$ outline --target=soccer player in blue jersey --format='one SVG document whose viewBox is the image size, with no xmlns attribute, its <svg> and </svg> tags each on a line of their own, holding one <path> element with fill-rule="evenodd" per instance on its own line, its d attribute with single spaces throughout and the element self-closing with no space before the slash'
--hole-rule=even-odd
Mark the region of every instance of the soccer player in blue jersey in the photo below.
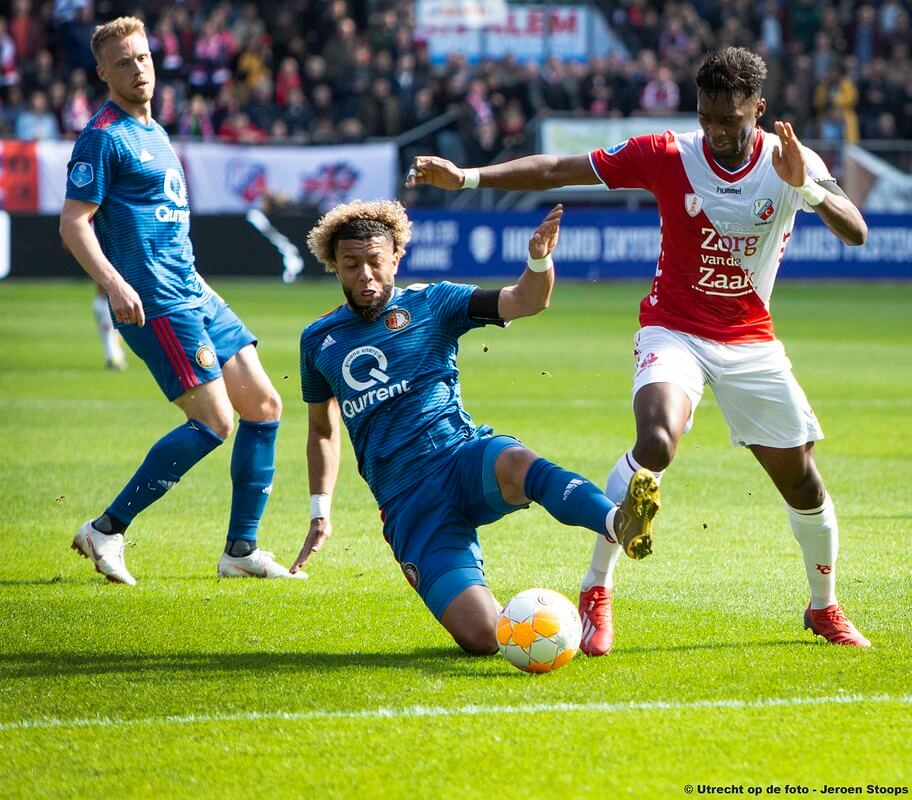
<svg viewBox="0 0 912 800">
<path fill-rule="evenodd" d="M 308 463 L 312 525 L 291 572 L 297 571 L 330 535 L 330 499 L 338 473 L 341 421 L 347 426 L 360 470 L 381 508 L 385 535 L 405 576 L 453 639 L 469 653 L 488 654 L 496 651 L 495 625 L 499 607 L 485 580 L 476 528 L 536 501 L 564 524 L 583 526 L 622 546 L 629 557 L 642 558 L 651 553 L 651 523 L 659 505 L 658 485 L 648 469 L 635 473 L 621 506 L 615 506 L 593 483 L 536 455 L 513 437 L 494 434 L 489 426 L 476 427 L 463 407 L 456 363 L 459 336 L 474 328 L 536 314 L 548 306 L 554 280 L 551 254 L 558 242 L 562 206 L 553 209 L 530 238 L 528 263 L 517 283 L 495 291 L 447 282 L 396 289 L 395 274 L 412 232 L 404 208 L 395 201 L 340 205 L 325 215 L 311 232 L 307 243 L 317 258 L 339 278 L 347 302 L 307 327 L 301 337 L 301 377 L 303 398 L 309 405 Z"/>
<path fill-rule="evenodd" d="M 108 85 L 110 99 L 89 122 L 77 140 L 68 166 L 66 198 L 60 220 L 60 235 L 83 268 L 107 294 L 116 325 L 130 348 L 146 363 L 166 397 L 181 409 L 188 420 L 155 443 L 131 480 L 100 516 L 83 524 L 73 539 L 72 548 L 93 561 L 96 570 L 115 583 L 136 584 L 124 561 L 124 532 L 140 512 L 164 495 L 195 464 L 231 436 L 235 410 L 240 416 L 230 467 L 233 491 L 226 546 L 217 566 L 220 577 L 296 577 L 257 546 L 257 531 L 273 481 L 275 442 L 281 411 L 281 399 L 261 366 L 255 347 L 256 338 L 197 273 L 189 234 L 190 216 L 184 172 L 165 132 L 150 116 L 155 74 L 144 25 L 138 18 L 122 17 L 96 28 L 91 44 L 100 78 Z"/>
</svg>

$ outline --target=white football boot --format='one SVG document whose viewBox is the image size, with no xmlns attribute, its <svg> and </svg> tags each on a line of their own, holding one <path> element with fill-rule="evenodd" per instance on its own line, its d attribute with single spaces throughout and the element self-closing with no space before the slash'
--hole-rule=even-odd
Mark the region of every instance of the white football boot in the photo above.
<svg viewBox="0 0 912 800">
<path fill-rule="evenodd" d="M 135 586 L 136 582 L 126 567 L 123 554 L 125 543 L 123 534 L 103 534 L 92 526 L 93 521 L 89 520 L 80 527 L 73 539 L 70 547 L 80 555 L 91 560 L 95 567 L 96 571 L 112 582 Z"/>
<path fill-rule="evenodd" d="M 234 557 L 223 551 L 218 563 L 218 577 L 223 578 L 255 578 L 306 579 L 308 576 L 306 572 L 300 571 L 293 573 L 276 562 L 273 553 L 257 548 L 245 557 Z"/>
</svg>

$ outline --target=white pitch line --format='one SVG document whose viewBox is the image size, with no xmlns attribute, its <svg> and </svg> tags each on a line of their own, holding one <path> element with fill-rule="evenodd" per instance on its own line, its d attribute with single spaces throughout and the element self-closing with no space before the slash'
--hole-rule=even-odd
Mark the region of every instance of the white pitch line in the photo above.
<svg viewBox="0 0 912 800">
<path fill-rule="evenodd" d="M 293 712 L 245 712 L 116 719 L 105 717 L 65 719 L 43 718 L 0 723 L 0 732 L 65 728 L 100 728 L 167 725 L 181 725 L 253 721 L 297 721 L 343 719 L 391 719 L 551 713 L 569 713 L 590 712 L 611 713 L 713 709 L 745 710 L 801 706 L 875 704 L 889 703 L 912 704 L 912 695 L 864 695 L 847 693 L 833 696 L 765 698 L 754 700 L 724 699 L 688 701 L 637 701 L 606 703 L 571 703 L 537 704 L 520 706 L 470 705 L 453 708 L 416 706 L 400 708 L 384 708 L 353 710 L 317 710 Z"/>
</svg>

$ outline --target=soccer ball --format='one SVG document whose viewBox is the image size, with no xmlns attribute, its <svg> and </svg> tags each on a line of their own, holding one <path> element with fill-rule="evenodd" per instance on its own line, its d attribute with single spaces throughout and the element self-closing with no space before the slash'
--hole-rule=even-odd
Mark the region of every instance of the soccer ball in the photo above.
<svg viewBox="0 0 912 800">
<path fill-rule="evenodd" d="M 523 591 L 512 598 L 502 610 L 497 621 L 496 633 L 499 649 L 506 659 L 518 669 L 528 672 L 542 673 L 556 670 L 571 660 L 579 647 L 582 630 L 579 614 L 571 601 L 558 592 L 547 589 L 537 588 Z"/>
</svg>

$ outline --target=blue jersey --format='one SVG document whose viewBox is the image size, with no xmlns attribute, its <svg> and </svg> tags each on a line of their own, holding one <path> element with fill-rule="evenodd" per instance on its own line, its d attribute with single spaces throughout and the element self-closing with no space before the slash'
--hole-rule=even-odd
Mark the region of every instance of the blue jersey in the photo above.
<svg viewBox="0 0 912 800">
<path fill-rule="evenodd" d="M 108 101 L 89 122 L 76 141 L 67 171 L 66 197 L 99 205 L 94 218 L 95 232 L 105 256 L 140 296 L 148 319 L 162 316 L 170 312 L 200 306 L 208 297 L 209 289 L 196 272 L 192 245 L 189 237 L 190 215 L 184 172 L 165 130 L 156 122 L 146 126 Z"/>
<path fill-rule="evenodd" d="M 300 363 L 303 400 L 316 404 L 336 396 L 357 457 L 359 470 L 381 506 L 423 478 L 431 466 L 460 443 L 490 432 L 489 428 L 478 430 L 463 407 L 456 363 L 459 335 L 484 324 L 468 317 L 468 302 L 476 286 L 446 282 L 395 290 L 382 316 L 374 322 L 367 322 L 345 304 L 311 324 L 302 332 Z"/>
</svg>

